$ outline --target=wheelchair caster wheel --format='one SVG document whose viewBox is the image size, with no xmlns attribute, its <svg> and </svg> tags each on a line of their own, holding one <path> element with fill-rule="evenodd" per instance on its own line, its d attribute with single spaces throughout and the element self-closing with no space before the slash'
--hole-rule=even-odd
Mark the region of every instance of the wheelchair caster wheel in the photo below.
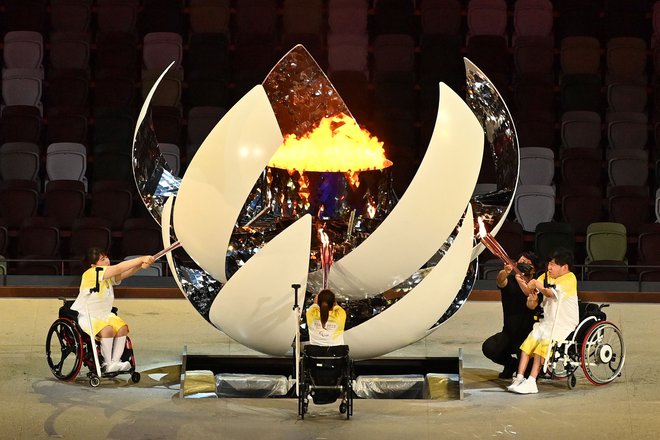
<svg viewBox="0 0 660 440">
<path fill-rule="evenodd" d="M 576 379 L 575 375 L 570 375 L 567 379 L 567 384 L 569 389 L 573 389 L 575 388 L 577 383 L 577 377 Z"/>
<path fill-rule="evenodd" d="M 341 414 L 345 414 L 347 411 L 347 404 L 344 402 L 342 402 L 339 407 L 339 410 Z"/>
<path fill-rule="evenodd" d="M 95 387 L 94 388 L 99 386 L 101 381 L 99 377 L 95 375 L 94 375 L 89 378 L 89 383 L 91 387 Z"/>
<path fill-rule="evenodd" d="M 133 372 L 131 375 L 131 380 L 133 383 L 137 383 L 140 381 L 141 377 L 140 373 L 138 372 Z"/>
</svg>

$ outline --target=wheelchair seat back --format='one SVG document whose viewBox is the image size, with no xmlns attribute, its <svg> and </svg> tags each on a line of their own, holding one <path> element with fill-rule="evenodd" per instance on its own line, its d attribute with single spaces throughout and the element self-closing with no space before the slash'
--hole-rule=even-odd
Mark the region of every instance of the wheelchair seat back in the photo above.
<svg viewBox="0 0 660 440">
<path fill-rule="evenodd" d="M 601 309 L 599 304 L 587 302 L 578 302 L 579 310 L 579 318 L 580 322 L 584 321 L 587 318 L 592 317 L 596 317 L 598 321 L 606 320 L 606 314 Z"/>
<path fill-rule="evenodd" d="M 63 305 L 59 308 L 59 317 L 62 318 L 68 318 L 72 320 L 77 323 L 78 316 L 78 312 L 74 310 L 70 309 L 74 301 L 70 300 L 65 300 Z"/>
<path fill-rule="evenodd" d="M 308 345 L 304 347 L 303 357 L 306 370 L 305 374 L 309 377 L 312 387 L 316 390 L 313 394 L 313 400 L 317 404 L 333 403 L 341 394 L 341 388 L 344 381 L 349 373 L 349 349 L 347 345 L 335 346 L 322 346 Z"/>
</svg>

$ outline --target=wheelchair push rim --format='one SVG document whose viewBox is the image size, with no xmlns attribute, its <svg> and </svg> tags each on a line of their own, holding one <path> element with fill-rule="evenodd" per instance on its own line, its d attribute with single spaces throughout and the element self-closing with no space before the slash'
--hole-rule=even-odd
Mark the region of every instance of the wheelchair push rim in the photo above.
<svg viewBox="0 0 660 440">
<path fill-rule="evenodd" d="M 73 380 L 78 374 L 82 365 L 82 350 L 83 342 L 80 334 L 76 331 L 75 326 L 70 320 L 63 318 L 58 318 L 51 326 L 48 332 L 46 343 L 46 355 L 47 361 L 53 375 L 60 380 Z"/>
<path fill-rule="evenodd" d="M 592 326 L 586 334 L 582 346 L 582 368 L 587 379 L 594 385 L 603 385 L 612 381 L 619 376 L 625 361 L 625 346 L 621 331 L 613 324 L 607 321 L 601 321 Z"/>
</svg>

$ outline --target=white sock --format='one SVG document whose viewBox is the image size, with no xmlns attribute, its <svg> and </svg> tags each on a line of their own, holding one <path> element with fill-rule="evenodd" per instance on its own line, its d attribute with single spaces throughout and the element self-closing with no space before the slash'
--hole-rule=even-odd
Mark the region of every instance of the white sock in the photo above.
<svg viewBox="0 0 660 440">
<path fill-rule="evenodd" d="M 101 354 L 103 358 L 103 362 L 106 366 L 113 362 L 112 361 L 113 338 L 101 338 L 100 343 L 101 341 Z"/>
<path fill-rule="evenodd" d="M 121 362 L 121 356 L 123 353 L 125 346 L 126 336 L 121 336 L 123 337 L 118 337 L 114 338 L 114 345 L 112 351 L 112 363 L 116 363 Z"/>
<path fill-rule="evenodd" d="M 536 381 L 537 378 L 530 375 L 528 378 L 529 381 L 537 382 Z"/>
<path fill-rule="evenodd" d="M 516 376 L 516 379 L 522 380 L 524 379 L 524 375 L 518 373 Z"/>
</svg>

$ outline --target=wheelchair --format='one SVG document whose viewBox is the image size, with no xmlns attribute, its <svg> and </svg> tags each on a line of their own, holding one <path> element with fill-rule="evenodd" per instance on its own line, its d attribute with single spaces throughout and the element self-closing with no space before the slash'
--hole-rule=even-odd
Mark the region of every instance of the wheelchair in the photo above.
<svg viewBox="0 0 660 440">
<path fill-rule="evenodd" d="M 135 359 L 130 338 L 126 337 L 126 345 L 121 360 L 130 362 L 131 366 L 130 370 L 126 371 L 107 373 L 103 372 L 99 378 L 93 350 L 97 352 L 97 358 L 100 362 L 102 358 L 99 344 L 96 340 L 93 345 L 89 336 L 82 329 L 77 322 L 78 312 L 70 308 L 74 301 L 61 299 L 63 303 L 59 310 L 59 315 L 48 331 L 45 348 L 47 361 L 52 373 L 57 379 L 65 381 L 73 381 L 78 375 L 83 365 L 89 369 L 87 376 L 90 386 L 95 387 L 99 386 L 102 378 L 113 378 L 121 374 L 130 374 L 131 382 L 136 383 L 140 381 L 140 373 L 135 370 Z M 113 307 L 112 312 L 116 314 L 117 309 Z"/>
<path fill-rule="evenodd" d="M 332 346 L 324 346 L 308 345 L 304 347 L 301 359 L 298 402 L 298 414 L 303 419 L 308 410 L 310 396 L 314 403 L 319 405 L 335 403 L 337 399 L 341 398 L 339 409 L 340 413 L 346 415 L 346 419 L 350 419 L 353 413 L 353 390 L 352 386 L 354 377 L 353 362 L 349 355 L 349 349 L 348 345 Z"/>
<path fill-rule="evenodd" d="M 567 379 L 568 389 L 574 389 L 577 383 L 576 372 L 580 367 L 588 381 L 595 385 L 604 385 L 611 382 L 620 375 L 625 361 L 625 345 L 621 331 L 612 323 L 608 321 L 606 315 L 602 310 L 610 304 L 579 303 L 580 322 L 576 328 L 564 341 L 554 342 L 551 348 L 548 361 L 551 379 Z"/>
</svg>

